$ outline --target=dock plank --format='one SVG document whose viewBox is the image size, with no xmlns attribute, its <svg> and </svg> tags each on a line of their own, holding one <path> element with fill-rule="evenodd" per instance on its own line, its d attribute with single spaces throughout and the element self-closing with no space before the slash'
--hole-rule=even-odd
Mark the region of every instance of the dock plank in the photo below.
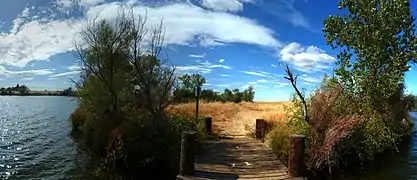
<svg viewBox="0 0 417 180">
<path fill-rule="evenodd" d="M 287 168 L 275 155 L 269 147 L 257 140 L 247 137 L 237 137 L 230 139 L 224 139 L 217 141 L 204 144 L 203 147 L 202 152 L 196 157 L 195 170 L 193 177 L 186 177 L 178 176 L 177 179 L 198 180 L 207 180 L 214 179 L 235 180 L 239 179 L 244 180 L 263 180 L 267 179 L 274 180 L 294 179 L 289 176 Z"/>
</svg>

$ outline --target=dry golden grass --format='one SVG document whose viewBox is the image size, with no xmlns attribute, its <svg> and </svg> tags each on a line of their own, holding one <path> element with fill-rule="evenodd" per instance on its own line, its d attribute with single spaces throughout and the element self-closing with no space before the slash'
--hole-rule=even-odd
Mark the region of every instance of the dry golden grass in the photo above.
<svg viewBox="0 0 417 180">
<path fill-rule="evenodd" d="M 266 120 L 269 121 L 280 121 L 280 122 L 284 121 L 284 123 L 288 119 L 285 115 L 285 108 L 286 106 L 291 107 L 292 103 L 290 101 L 286 101 L 284 102 L 266 102 L 246 103 L 242 103 L 242 106 L 252 110 L 258 111 L 262 112 L 261 117 L 261 118 Z"/>
<path fill-rule="evenodd" d="M 260 102 L 250 103 L 246 102 L 238 103 L 230 103 L 232 102 L 224 103 L 216 102 L 206 103 L 202 102 L 204 103 L 200 103 L 199 110 L 200 116 L 209 116 L 213 117 L 213 124 L 215 131 L 220 132 L 224 132 L 227 134 L 245 134 L 249 131 L 254 128 L 256 118 L 264 119 L 271 122 L 286 122 L 288 118 L 285 115 L 285 110 L 284 106 L 291 106 L 291 102 Z M 195 115 L 195 103 L 184 103 L 186 104 L 181 104 L 171 107 L 169 111 L 172 113 L 183 113 L 191 115 Z"/>
</svg>

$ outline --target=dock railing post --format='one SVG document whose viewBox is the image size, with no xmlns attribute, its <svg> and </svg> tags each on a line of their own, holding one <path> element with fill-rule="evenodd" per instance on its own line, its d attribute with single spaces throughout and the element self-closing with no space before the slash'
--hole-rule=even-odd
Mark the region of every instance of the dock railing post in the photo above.
<svg viewBox="0 0 417 180">
<path fill-rule="evenodd" d="M 256 139 L 260 139 L 263 143 L 264 142 L 266 127 L 266 121 L 263 119 L 256 119 L 256 128 L 255 133 Z"/>
<path fill-rule="evenodd" d="M 194 131 L 187 131 L 182 133 L 181 142 L 180 167 L 179 174 L 179 175 L 184 176 L 188 176 L 193 175 L 194 171 L 194 167 L 196 151 L 195 152 L 196 142 L 196 132 Z"/>
<path fill-rule="evenodd" d="M 304 167 L 304 161 L 305 139 L 305 135 L 292 134 L 294 135 L 290 135 L 290 149 L 288 167 L 289 175 L 293 177 L 300 177 L 303 175 Z"/>
<path fill-rule="evenodd" d="M 209 116 L 204 118 L 204 122 L 205 130 L 207 135 L 211 135 L 212 133 L 212 117 Z"/>
</svg>

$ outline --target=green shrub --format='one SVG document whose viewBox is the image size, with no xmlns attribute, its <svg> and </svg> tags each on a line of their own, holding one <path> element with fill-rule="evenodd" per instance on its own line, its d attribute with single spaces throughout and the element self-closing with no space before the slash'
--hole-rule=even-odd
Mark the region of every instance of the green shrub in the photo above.
<svg viewBox="0 0 417 180">
<path fill-rule="evenodd" d="M 110 139 L 106 149 L 106 155 L 103 160 L 99 170 L 97 174 L 104 178 L 112 177 L 115 175 L 126 178 L 154 178 L 159 177 L 152 172 L 163 172 L 160 178 L 172 178 L 178 173 L 181 138 L 182 131 L 197 131 L 198 140 L 204 139 L 204 135 L 201 123 L 193 118 L 180 115 L 169 117 L 167 126 L 155 128 L 150 120 L 144 119 L 133 121 L 126 121 L 122 123 L 115 129 L 111 133 Z"/>
<path fill-rule="evenodd" d="M 72 114 L 71 112 L 70 119 L 72 126 L 73 131 L 80 131 L 82 129 L 85 122 L 88 117 L 88 112 L 86 112 L 86 110 L 80 107 L 78 107 Z"/>
<path fill-rule="evenodd" d="M 286 160 L 288 156 L 289 148 L 289 135 L 295 133 L 307 135 L 306 144 L 306 162 L 307 166 L 311 171 L 315 171 L 338 166 L 342 163 L 357 162 L 372 160 L 378 155 L 387 151 L 397 150 L 397 145 L 401 137 L 410 132 L 412 125 L 408 119 L 407 111 L 404 111 L 405 105 L 400 98 L 385 106 L 389 107 L 392 106 L 396 107 L 384 113 L 380 113 L 369 104 L 365 102 L 361 102 L 361 98 L 356 97 L 348 92 L 341 86 L 337 82 L 335 78 L 330 78 L 325 77 L 321 86 L 311 95 L 307 101 L 310 123 L 307 123 L 304 119 L 301 101 L 295 98 L 292 99 L 293 106 L 286 111 L 289 118 L 289 122 L 285 124 L 278 124 L 269 134 L 271 148 L 282 158 Z"/>
</svg>

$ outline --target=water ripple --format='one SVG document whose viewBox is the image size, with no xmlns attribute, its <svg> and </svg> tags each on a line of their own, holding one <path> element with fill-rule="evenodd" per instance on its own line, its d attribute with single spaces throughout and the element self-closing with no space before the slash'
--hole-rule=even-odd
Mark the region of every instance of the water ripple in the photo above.
<svg viewBox="0 0 417 180">
<path fill-rule="evenodd" d="M 0 96 L 0 179 L 84 179 L 89 176 L 88 170 L 84 168 L 88 164 L 82 165 L 78 163 L 88 162 L 88 158 L 84 152 L 77 149 L 78 145 L 73 141 L 69 135 L 70 129 L 69 116 L 76 106 L 77 101 L 67 97 L 10 97 Z"/>
</svg>

